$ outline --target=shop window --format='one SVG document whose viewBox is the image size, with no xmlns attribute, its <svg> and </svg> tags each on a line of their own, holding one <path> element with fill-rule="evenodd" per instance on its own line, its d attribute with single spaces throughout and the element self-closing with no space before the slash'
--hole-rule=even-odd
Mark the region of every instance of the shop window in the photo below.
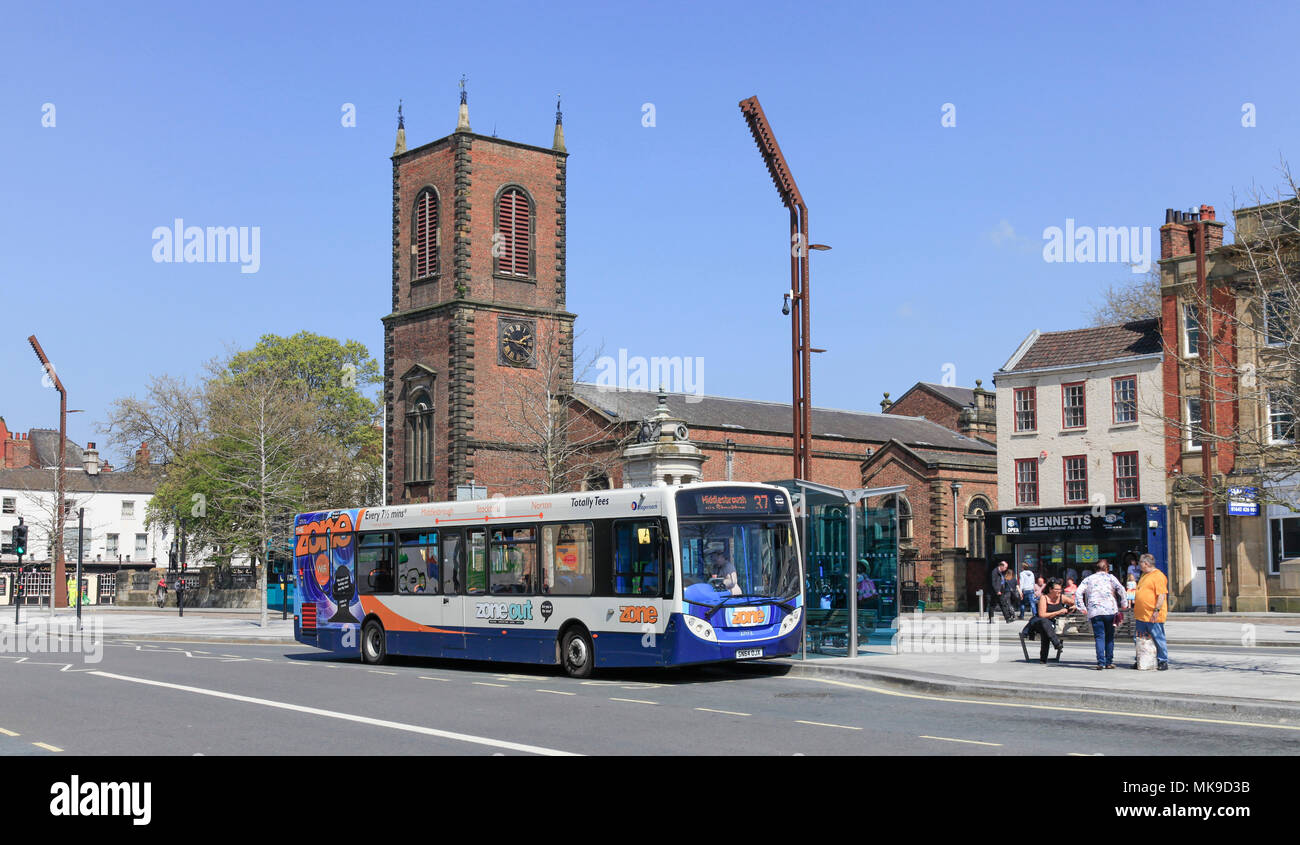
<svg viewBox="0 0 1300 845">
<path fill-rule="evenodd" d="M 1062 384 L 1062 427 L 1069 429 L 1082 428 L 1086 427 L 1086 405 L 1085 382 Z"/>
<path fill-rule="evenodd" d="M 1029 458 L 1015 461 L 1016 475 L 1016 500 L 1018 505 L 1038 505 L 1038 464 L 1037 459 Z"/>
<path fill-rule="evenodd" d="M 1285 560 L 1300 558 L 1300 517 L 1292 516 L 1270 518 L 1270 574 L 1280 574 L 1280 563 Z"/>
<path fill-rule="evenodd" d="M 543 593 L 590 596 L 593 590 L 593 528 L 591 523 L 568 523 L 542 526 Z"/>
<path fill-rule="evenodd" d="M 1071 456 L 1063 458 L 1064 468 L 1065 500 L 1066 504 L 1086 504 L 1088 500 L 1087 467 L 1087 456 Z"/>
<path fill-rule="evenodd" d="M 1138 471 L 1138 452 L 1127 452 L 1114 454 L 1115 501 L 1119 502 L 1128 501 L 1137 501 L 1140 497 L 1140 489 Z"/>
<path fill-rule="evenodd" d="M 1112 379 L 1112 394 L 1113 420 L 1114 424 L 1132 423 L 1137 421 L 1136 376 L 1126 376 Z"/>
<path fill-rule="evenodd" d="M 1030 387 L 1028 388 L 1017 388 L 1014 393 L 1015 431 L 1020 432 L 1036 431 L 1036 388 Z"/>
</svg>

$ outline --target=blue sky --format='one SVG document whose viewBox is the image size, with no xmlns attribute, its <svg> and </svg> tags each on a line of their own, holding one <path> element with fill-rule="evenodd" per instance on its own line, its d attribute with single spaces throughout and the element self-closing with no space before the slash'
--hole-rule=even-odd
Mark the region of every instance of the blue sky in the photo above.
<svg viewBox="0 0 1300 845">
<path fill-rule="evenodd" d="M 474 130 L 549 146 L 556 93 L 563 93 L 569 160 L 568 300 L 586 347 L 646 356 L 700 356 L 709 394 L 789 401 L 789 327 L 779 302 L 788 285 L 787 219 L 739 112 L 737 101 L 758 94 L 810 209 L 813 239 L 835 249 L 813 255 L 813 345 L 830 350 L 814 359 L 813 398 L 817 406 L 877 411 L 881 392 L 942 379 L 949 363 L 961 385 L 989 379 L 1031 329 L 1058 330 L 1087 324 L 1089 305 L 1106 284 L 1134 277 L 1123 263 L 1045 263 L 1043 229 L 1052 226 L 1150 226 L 1155 251 L 1165 208 L 1213 204 L 1223 213 L 1253 187 L 1275 188 L 1280 160 L 1300 158 L 1293 34 L 1300 14 L 1295 4 L 972 4 L 558 3 L 228 4 L 23 5 L 9 9 L 0 39 L 0 151 L 6 164 L 0 218 L 5 327 L 0 336 L 0 412 L 14 429 L 57 425 L 57 396 L 42 384 L 26 336 L 36 333 L 69 387 L 72 439 L 94 441 L 109 401 L 141 390 L 151 374 L 197 375 L 204 361 L 270 333 L 305 330 L 363 341 L 379 359 L 390 281 L 390 164 L 397 100 L 404 99 L 409 145 L 427 143 L 454 129 L 458 78 L 467 73 Z M 260 226 L 260 270 L 242 274 L 237 264 L 154 263 L 152 231 L 179 217 L 194 226 Z M 356 127 L 342 126 L 343 104 L 355 105 Z M 945 102 L 955 106 L 956 126 L 941 126 Z M 1246 103 L 1254 104 L 1255 127 L 1241 125 Z M 654 104 L 655 126 L 642 126 L 645 103 Z M 41 125 L 51 103 L 55 126 Z"/>
</svg>

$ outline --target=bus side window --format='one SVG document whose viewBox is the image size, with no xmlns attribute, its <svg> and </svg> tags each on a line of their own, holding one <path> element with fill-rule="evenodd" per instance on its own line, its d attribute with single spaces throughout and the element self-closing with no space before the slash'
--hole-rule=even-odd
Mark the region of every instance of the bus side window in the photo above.
<svg viewBox="0 0 1300 845">
<path fill-rule="evenodd" d="M 659 526 L 656 522 L 642 521 L 617 522 L 614 529 L 614 591 L 616 595 L 661 595 L 660 564 L 661 547 Z"/>
<path fill-rule="evenodd" d="M 377 594 L 392 593 L 394 588 L 393 568 L 394 562 L 392 535 L 386 531 L 360 535 L 357 552 L 357 575 L 358 593 L 363 594 Z"/>
<path fill-rule="evenodd" d="M 465 558 L 463 545 L 464 541 L 460 531 L 454 532 L 444 532 L 442 540 L 443 572 L 443 592 L 447 595 L 461 595 L 464 579 Z"/>
</svg>

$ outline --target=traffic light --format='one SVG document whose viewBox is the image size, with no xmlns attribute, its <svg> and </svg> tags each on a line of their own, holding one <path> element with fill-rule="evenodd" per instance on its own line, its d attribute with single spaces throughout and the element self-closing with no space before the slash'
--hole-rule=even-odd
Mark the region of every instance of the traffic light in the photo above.
<svg viewBox="0 0 1300 845">
<path fill-rule="evenodd" d="M 27 554 L 28 532 L 28 525 L 20 524 L 13 528 L 13 539 L 14 555 L 22 556 Z"/>
</svg>

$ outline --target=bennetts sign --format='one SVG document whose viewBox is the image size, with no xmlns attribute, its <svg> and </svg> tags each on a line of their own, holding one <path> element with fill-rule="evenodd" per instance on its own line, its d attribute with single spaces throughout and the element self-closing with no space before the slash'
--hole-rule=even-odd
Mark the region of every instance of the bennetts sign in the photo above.
<svg viewBox="0 0 1300 845">
<path fill-rule="evenodd" d="M 1002 517 L 1002 534 L 1015 534 L 1052 531 L 1057 532 L 1087 532 L 1097 528 L 1116 528 L 1125 527 L 1127 523 L 1125 512 L 1121 510 L 1106 510 L 1102 515 L 1095 515 L 1090 512 L 1046 512 Z"/>
</svg>

